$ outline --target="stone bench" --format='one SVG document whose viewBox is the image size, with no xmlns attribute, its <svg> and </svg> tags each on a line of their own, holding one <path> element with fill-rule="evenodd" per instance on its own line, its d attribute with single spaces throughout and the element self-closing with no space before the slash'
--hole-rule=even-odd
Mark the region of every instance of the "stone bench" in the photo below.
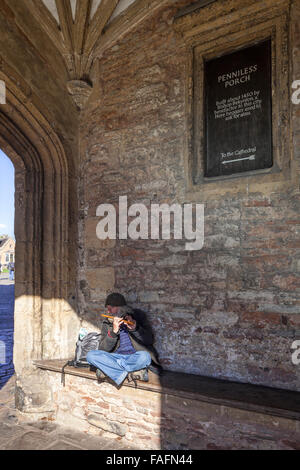
<svg viewBox="0 0 300 470">
<path fill-rule="evenodd" d="M 65 367 L 65 388 L 61 384 L 61 373 L 65 360 L 44 360 L 34 362 L 35 366 L 44 371 L 51 389 L 54 404 L 53 419 L 93 434 L 102 434 L 132 443 L 136 448 L 161 449 L 287 449 L 300 448 L 300 393 L 255 385 L 228 381 L 188 374 L 166 371 L 159 377 L 149 372 L 149 382 L 126 383 L 119 389 L 108 383 L 98 383 L 95 373 L 86 368 Z"/>
</svg>

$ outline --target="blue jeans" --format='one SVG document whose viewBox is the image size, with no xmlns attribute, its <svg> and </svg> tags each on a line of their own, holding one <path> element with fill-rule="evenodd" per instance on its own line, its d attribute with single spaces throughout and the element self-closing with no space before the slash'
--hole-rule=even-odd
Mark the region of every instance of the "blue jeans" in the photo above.
<svg viewBox="0 0 300 470">
<path fill-rule="evenodd" d="M 133 372 L 145 368 L 151 364 L 151 355 L 146 351 L 138 351 L 133 354 L 127 355 L 115 353 L 110 353 L 100 350 L 92 350 L 94 351 L 89 351 L 86 358 L 89 363 L 103 372 L 109 377 L 119 386 L 124 380 L 129 372 Z"/>
<path fill-rule="evenodd" d="M 14 271 L 9 271 L 9 280 L 14 280 Z"/>
</svg>

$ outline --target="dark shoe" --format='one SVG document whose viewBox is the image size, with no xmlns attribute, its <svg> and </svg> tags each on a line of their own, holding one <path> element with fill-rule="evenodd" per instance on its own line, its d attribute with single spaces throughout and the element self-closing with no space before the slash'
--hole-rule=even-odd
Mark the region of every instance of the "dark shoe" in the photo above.
<svg viewBox="0 0 300 470">
<path fill-rule="evenodd" d="M 96 376 L 98 380 L 102 380 L 103 382 L 104 378 L 105 380 L 107 376 L 99 369 L 97 369 L 96 372 Z"/>
<path fill-rule="evenodd" d="M 96 371 L 96 376 L 99 383 L 103 383 L 104 382 L 115 386 L 118 390 L 121 388 L 122 384 L 118 385 L 108 376 L 103 373 L 100 369 L 95 369 Z"/>
<path fill-rule="evenodd" d="M 127 379 L 128 377 L 128 382 L 132 382 L 130 381 L 136 382 L 137 380 L 145 382 L 149 382 L 148 371 L 147 369 L 142 369 L 142 370 L 129 373 Z"/>
<path fill-rule="evenodd" d="M 155 364 L 152 363 L 148 368 L 151 372 L 159 376 L 163 374 L 163 370 L 162 366 Z"/>
</svg>

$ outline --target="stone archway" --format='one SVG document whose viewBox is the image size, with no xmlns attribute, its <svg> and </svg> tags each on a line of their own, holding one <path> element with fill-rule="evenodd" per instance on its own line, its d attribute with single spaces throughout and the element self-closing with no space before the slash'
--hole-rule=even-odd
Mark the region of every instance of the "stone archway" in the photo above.
<svg viewBox="0 0 300 470">
<path fill-rule="evenodd" d="M 68 164 L 62 144 L 51 126 L 28 99 L 15 82 L 1 72 L 0 77 L 6 84 L 6 104 L 0 107 L 0 147 L 12 161 L 15 167 L 15 225 L 16 247 L 15 308 L 14 363 L 17 381 L 17 406 L 21 411 L 30 412 L 48 410 L 51 399 L 48 388 L 33 365 L 33 360 L 60 357 L 69 357 L 70 328 L 77 328 L 78 317 L 68 302 L 69 264 L 68 247 L 68 210 L 69 206 L 68 179 Z"/>
</svg>

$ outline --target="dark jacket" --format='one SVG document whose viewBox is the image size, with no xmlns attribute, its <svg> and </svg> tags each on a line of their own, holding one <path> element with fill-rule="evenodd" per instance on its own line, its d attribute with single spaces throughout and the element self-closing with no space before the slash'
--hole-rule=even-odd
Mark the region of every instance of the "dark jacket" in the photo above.
<svg viewBox="0 0 300 470">
<path fill-rule="evenodd" d="M 156 373 L 160 373 L 162 369 L 158 357 L 157 353 L 153 345 L 154 340 L 152 332 L 142 317 L 139 310 L 131 310 L 129 313 L 136 322 L 137 325 L 135 330 L 127 330 L 133 346 L 136 351 L 147 351 L 151 356 L 152 361 L 149 367 L 150 370 Z M 115 352 L 118 348 L 120 344 L 120 335 L 113 332 L 113 325 L 112 321 L 105 319 L 102 324 L 101 333 L 101 340 L 98 348 L 107 352 Z"/>
</svg>

